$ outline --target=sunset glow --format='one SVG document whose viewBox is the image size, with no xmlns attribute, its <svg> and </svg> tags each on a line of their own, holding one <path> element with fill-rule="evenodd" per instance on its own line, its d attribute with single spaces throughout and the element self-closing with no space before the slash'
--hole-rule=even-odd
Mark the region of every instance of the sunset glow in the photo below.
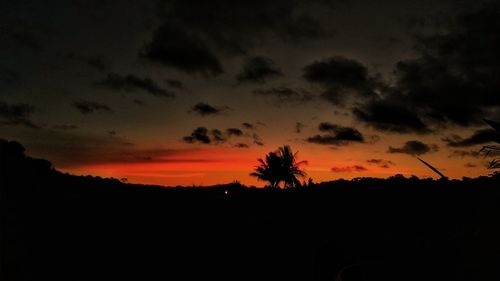
<svg viewBox="0 0 500 281">
<path fill-rule="evenodd" d="M 499 142 L 495 131 L 483 119 L 500 120 L 498 44 L 498 4 L 488 1 L 426 1 L 422 3 L 403 1 L 375 4 L 369 1 L 272 1 L 265 3 L 250 1 L 193 2 L 152 0 L 134 4 L 70 2 L 11 3 L 1 25 L 7 32 L 1 45 L 0 84 L 0 138 L 21 142 L 29 155 L 51 161 L 56 168 L 69 173 L 126 179 L 132 183 L 169 185 L 210 185 L 235 181 L 256 186 L 266 185 L 249 175 L 262 157 L 284 145 L 290 145 L 300 159 L 310 162 L 304 169 L 314 182 L 356 177 L 388 177 L 396 174 L 436 177 L 435 173 L 418 161 L 417 156 L 435 166 L 449 178 L 475 177 L 489 174 L 488 166 L 494 156 L 480 153 L 481 147 Z"/>
<path fill-rule="evenodd" d="M 108 163 L 85 165 L 74 167 L 61 167 L 61 170 L 80 175 L 92 174 L 104 177 L 125 178 L 131 183 L 156 184 L 170 186 L 182 185 L 187 186 L 212 185 L 237 181 L 247 185 L 262 186 L 266 184 L 248 175 L 258 163 L 256 159 L 264 156 L 266 150 L 246 150 L 240 154 L 238 149 L 228 149 L 228 151 L 214 149 L 213 151 L 207 150 L 192 152 L 175 161 L 171 161 L 167 159 L 151 162 L 121 163 Z M 303 159 L 309 162 L 304 168 L 310 178 L 317 182 L 333 180 L 341 178 L 350 179 L 357 177 L 374 177 L 385 178 L 397 174 L 402 174 L 406 176 L 416 175 L 420 177 L 426 177 L 439 178 L 436 174 L 419 162 L 416 158 L 409 156 L 391 157 L 393 163 L 398 163 L 385 168 L 367 162 L 366 156 L 371 154 L 362 150 L 344 152 L 337 150 L 326 149 L 317 155 L 317 150 L 312 150 L 309 158 L 305 150 L 300 150 L 298 159 Z M 472 177 L 479 175 L 488 175 L 489 171 L 482 166 L 471 168 L 463 167 L 459 163 L 455 163 L 447 157 L 446 152 L 427 158 L 450 178 Z M 363 167 L 363 170 L 356 170 L 356 166 Z M 210 160 L 196 160 L 201 158 Z M 372 154 L 374 158 L 378 154 Z M 441 159 L 446 160 L 441 163 Z"/>
</svg>

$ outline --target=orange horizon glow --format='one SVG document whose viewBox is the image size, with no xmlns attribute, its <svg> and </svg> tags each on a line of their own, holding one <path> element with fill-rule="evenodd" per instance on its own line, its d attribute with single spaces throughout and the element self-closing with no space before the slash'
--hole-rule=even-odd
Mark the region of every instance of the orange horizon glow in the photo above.
<svg viewBox="0 0 500 281">
<path fill-rule="evenodd" d="M 263 187 L 267 184 L 249 175 L 258 163 L 256 158 L 262 158 L 267 153 L 267 149 L 234 149 L 212 148 L 214 149 L 196 150 L 177 157 L 175 161 L 160 156 L 154 161 L 146 161 L 131 163 L 103 163 L 66 167 L 58 167 L 61 171 L 79 175 L 88 175 L 117 178 L 118 179 L 126 178 L 129 183 L 162 185 L 167 186 L 205 186 L 229 183 L 236 181 L 249 186 Z M 321 151 L 302 149 L 299 154 L 299 160 L 307 160 L 309 164 L 302 167 L 308 174 L 305 181 L 310 177 L 316 182 L 330 181 L 342 178 L 349 179 L 360 177 L 367 177 L 386 178 L 396 174 L 407 176 L 415 175 L 422 178 L 432 177 L 437 178 L 435 174 L 412 157 L 407 155 L 395 155 L 397 165 L 388 169 L 366 164 L 365 160 L 370 157 L 368 152 L 362 149 L 341 151 L 328 149 Z M 464 168 L 449 160 L 442 162 L 442 155 L 429 155 L 426 159 L 437 166 L 442 172 L 450 178 L 474 177 L 480 175 L 488 175 L 488 171 L 482 167 L 471 169 Z M 352 167 L 356 165 L 363 165 L 367 170 L 359 171 L 332 172 L 332 167 Z M 440 162 L 455 164 L 451 167 L 447 167 Z"/>
</svg>

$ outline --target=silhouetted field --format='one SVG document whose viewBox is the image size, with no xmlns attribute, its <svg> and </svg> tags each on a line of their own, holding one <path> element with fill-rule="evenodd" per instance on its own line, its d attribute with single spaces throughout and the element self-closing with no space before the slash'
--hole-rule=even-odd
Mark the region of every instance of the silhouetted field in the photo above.
<svg viewBox="0 0 500 281">
<path fill-rule="evenodd" d="M 405 178 L 342 180 L 322 183 L 300 189 L 279 190 L 247 188 L 237 183 L 210 187 L 171 188 L 126 184 L 117 180 L 67 175 L 52 169 L 49 162 L 25 157 L 21 146 L 13 142 L 0 141 L 1 227 L 1 280 L 121 280 L 125 278 L 139 280 L 454 280 L 500 280 L 500 175 L 457 181 Z"/>
</svg>

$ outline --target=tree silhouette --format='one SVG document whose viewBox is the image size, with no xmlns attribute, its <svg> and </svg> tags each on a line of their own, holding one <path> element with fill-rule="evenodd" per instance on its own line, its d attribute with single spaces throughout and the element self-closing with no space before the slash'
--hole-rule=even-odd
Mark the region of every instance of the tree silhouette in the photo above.
<svg viewBox="0 0 500 281">
<path fill-rule="evenodd" d="M 495 155 L 500 152 L 500 146 L 496 145 L 490 145 L 482 147 L 481 151 L 485 151 L 486 153 L 485 157 L 489 155 L 490 154 L 495 154 Z M 493 121 L 494 120 L 482 119 L 499 133 L 500 136 L 500 123 Z M 500 167 L 500 159 L 493 159 L 490 164 L 488 168 L 489 169 L 499 169 Z M 494 141 L 497 142 L 498 144 L 498 141 Z"/>
<path fill-rule="evenodd" d="M 255 171 L 249 175 L 256 177 L 258 180 L 269 181 L 271 188 L 279 188 L 280 183 L 284 182 L 284 188 L 292 188 L 300 186 L 300 182 L 297 178 L 304 178 L 307 174 L 299 167 L 302 165 L 307 163 L 307 161 L 303 161 L 297 162 L 297 153 L 293 153 L 290 146 L 286 145 L 279 148 L 277 151 L 268 153 L 264 159 L 258 159 L 260 165 L 255 167 Z"/>
</svg>

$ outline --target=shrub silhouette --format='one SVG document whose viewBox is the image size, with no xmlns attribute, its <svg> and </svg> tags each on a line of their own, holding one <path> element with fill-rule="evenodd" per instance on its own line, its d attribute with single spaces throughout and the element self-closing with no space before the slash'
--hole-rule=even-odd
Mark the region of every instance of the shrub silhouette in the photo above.
<svg viewBox="0 0 500 281">
<path fill-rule="evenodd" d="M 258 159 L 260 165 L 255 167 L 255 171 L 249 175 L 256 177 L 258 180 L 269 181 L 271 188 L 279 188 L 280 183 L 283 182 L 285 188 L 292 188 L 301 186 L 298 178 L 304 178 L 307 174 L 299 167 L 302 165 L 307 163 L 307 161 L 303 161 L 297 162 L 297 153 L 293 153 L 289 145 L 285 145 L 277 149 L 277 151 L 268 153 L 264 159 Z"/>
</svg>

